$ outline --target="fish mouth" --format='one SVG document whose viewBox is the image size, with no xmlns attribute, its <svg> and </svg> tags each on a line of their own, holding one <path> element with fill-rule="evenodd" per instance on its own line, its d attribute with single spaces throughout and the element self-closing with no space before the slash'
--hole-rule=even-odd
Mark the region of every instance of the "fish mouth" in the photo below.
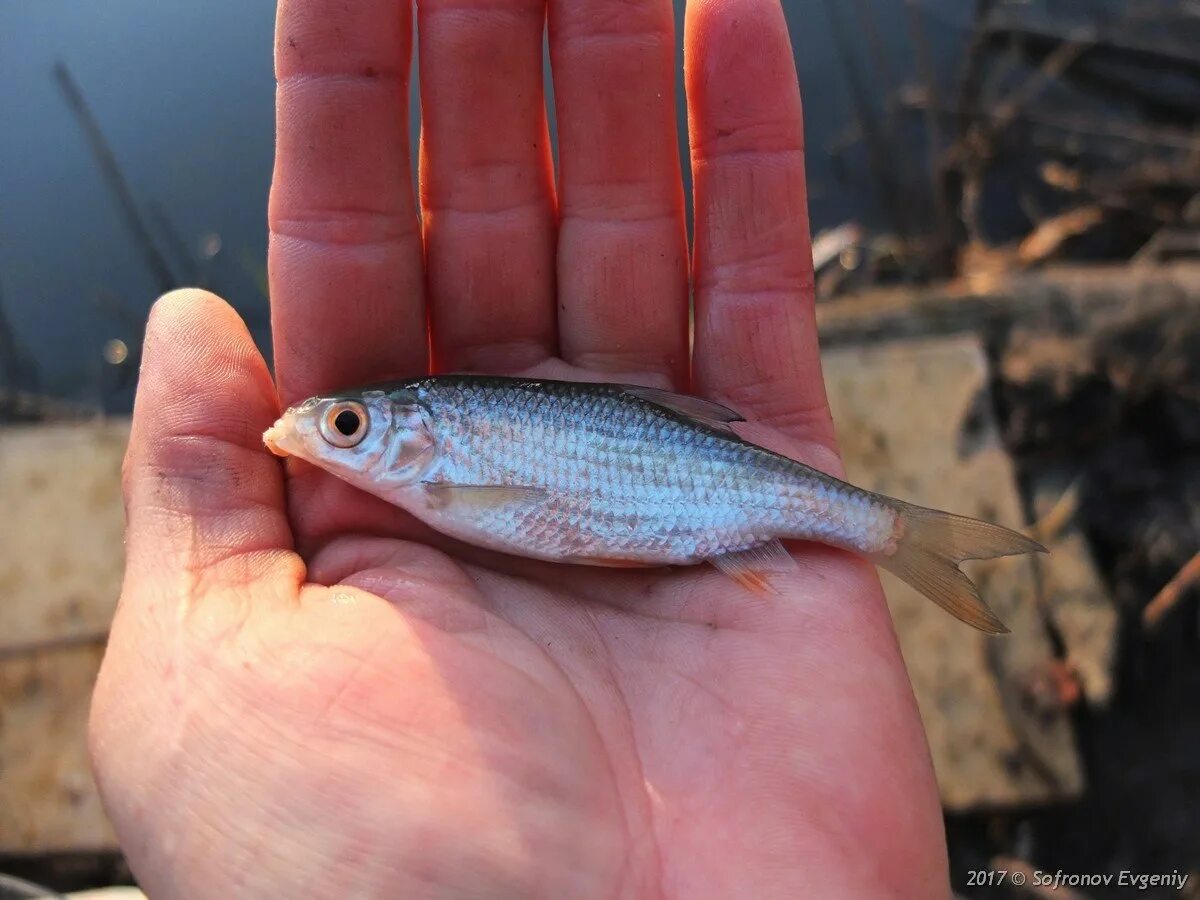
<svg viewBox="0 0 1200 900">
<path fill-rule="evenodd" d="M 266 447 L 271 453 L 284 459 L 292 454 L 283 447 L 284 442 L 292 435 L 293 431 L 290 424 L 285 418 L 281 418 L 263 433 L 263 440 Z"/>
</svg>

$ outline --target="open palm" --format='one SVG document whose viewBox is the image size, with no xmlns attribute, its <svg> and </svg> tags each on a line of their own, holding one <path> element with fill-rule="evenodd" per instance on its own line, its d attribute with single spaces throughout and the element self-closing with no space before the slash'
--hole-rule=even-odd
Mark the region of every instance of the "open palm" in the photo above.
<svg viewBox="0 0 1200 900">
<path fill-rule="evenodd" d="M 263 450 L 260 435 L 285 403 L 324 390 L 428 370 L 470 370 L 651 383 L 710 395 L 773 427 L 777 445 L 821 468 L 838 468 L 815 347 L 799 96 L 785 24 L 776 0 L 692 0 L 685 46 L 695 194 L 695 358 L 688 351 L 688 258 L 675 126 L 672 15 L 670 0 L 550 0 L 549 22 L 562 159 L 555 186 L 540 85 L 544 6 L 529 0 L 423 0 L 418 7 L 423 125 L 421 223 L 410 186 L 406 115 L 411 34 L 408 5 L 391 0 L 283 0 L 277 29 L 278 155 L 271 204 L 271 278 L 278 391 L 235 313 L 214 296 L 182 291 L 161 300 L 151 318 L 125 476 L 129 523 L 127 581 L 94 702 L 91 742 L 102 793 L 135 872 L 153 897 L 190 897 L 936 897 L 948 893 L 938 802 L 919 721 L 874 570 L 842 552 L 804 545 L 781 597 L 758 600 L 710 569 L 628 572 L 534 564 L 464 547 L 430 533 L 395 509 L 309 466 L 283 467 Z"/>
</svg>

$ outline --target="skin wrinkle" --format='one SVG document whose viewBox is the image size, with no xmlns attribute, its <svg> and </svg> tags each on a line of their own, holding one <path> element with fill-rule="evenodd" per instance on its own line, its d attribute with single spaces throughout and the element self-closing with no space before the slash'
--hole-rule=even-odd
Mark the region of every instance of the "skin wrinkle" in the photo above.
<svg viewBox="0 0 1200 900">
<path fill-rule="evenodd" d="M 535 689 L 530 693 L 536 693 L 540 690 L 538 680 L 538 673 L 532 668 L 508 660 L 504 663 L 512 673 L 522 678 L 528 685 Z M 488 610 L 488 605 L 480 599 L 471 604 L 473 609 L 478 609 L 482 614 L 482 619 L 484 626 L 482 633 L 489 641 L 494 641 L 495 635 L 490 632 L 496 621 L 493 616 Z M 471 643 L 473 650 L 483 658 L 490 656 L 477 644 Z M 477 636 L 482 632 L 478 629 L 472 629 L 468 635 Z M 508 654 L 490 654 L 499 659 Z"/>
<path fill-rule="evenodd" d="M 341 683 L 313 713 L 311 730 L 319 733 L 321 724 L 328 719 L 331 711 L 338 707 L 350 689 L 371 666 L 375 655 L 386 646 L 387 634 L 379 633 L 363 650 L 350 670 L 345 673 Z"/>
<path fill-rule="evenodd" d="M 418 544 L 388 539 L 355 535 L 343 535 L 334 538 L 310 558 L 310 566 L 314 580 L 326 585 L 340 583 L 355 574 L 362 575 L 376 569 L 400 572 L 418 583 L 430 586 L 437 583 L 466 591 L 474 590 L 475 584 L 460 567 L 456 566 L 441 552 Z"/>
<path fill-rule="evenodd" d="M 415 217 L 383 211 L 344 209 L 291 210 L 289 216 L 274 217 L 270 224 L 271 234 L 281 239 L 333 247 L 371 247 L 377 245 L 398 244 L 420 240 L 419 225 Z"/>
<path fill-rule="evenodd" d="M 506 163 L 472 163 L 468 178 L 447 183 L 427 182 L 421 192 L 426 223 L 442 220 L 457 224 L 458 220 L 468 222 L 486 222 L 493 226 L 500 224 L 524 226 L 528 217 L 543 221 L 552 211 L 552 204 L 544 187 L 530 173 L 521 171 L 526 164 L 520 161 Z"/>
<path fill-rule="evenodd" d="M 518 231 L 528 226 L 528 219 L 541 220 L 545 218 L 548 208 L 543 202 L 532 200 L 505 201 L 496 199 L 494 208 L 479 208 L 427 205 L 424 212 L 427 229 L 496 229 L 502 226 Z"/>
<path fill-rule="evenodd" d="M 617 228 L 654 230 L 666 225 L 671 227 L 671 237 L 674 237 L 675 228 L 682 225 L 682 217 L 675 208 L 665 208 L 659 201 L 653 200 L 637 203 L 625 203 L 616 198 L 589 203 L 565 201 L 561 211 L 561 225 L 592 228 L 612 227 Z"/>
<path fill-rule="evenodd" d="M 723 230 L 718 239 L 728 244 L 736 243 L 747 248 L 726 259 L 710 258 L 703 278 L 694 281 L 695 290 L 749 298 L 762 294 L 767 299 L 783 297 L 793 303 L 797 295 L 815 299 L 815 289 L 811 272 L 802 262 L 797 262 L 787 246 L 794 235 L 795 224 L 781 219 L 775 223 L 750 228 L 743 219 L 735 226 L 727 223 L 715 227 Z"/>
<path fill-rule="evenodd" d="M 320 756 L 319 749 L 300 744 L 290 731 L 275 728 L 269 716 L 257 716 L 254 720 L 259 726 L 274 732 L 275 740 L 270 743 L 274 747 L 286 747 L 290 745 L 296 748 L 294 755 L 297 759 L 314 756 Z M 293 854 L 279 853 L 278 842 L 272 842 L 267 849 L 266 858 L 270 859 L 272 855 L 286 865 L 280 867 L 285 871 L 292 865 L 305 858 L 311 858 L 311 854 L 302 842 L 303 830 L 294 831 L 296 850 Z M 254 863 L 253 870 L 259 870 L 263 857 L 256 854 L 246 858 Z M 258 831 L 248 824 L 245 834 L 245 838 L 252 838 Z M 273 756 L 263 756 L 264 761 L 278 762 Z M 255 706 L 241 708 L 253 715 Z M 238 840 L 235 845 L 245 847 L 247 840 Z M 202 787 L 208 783 L 207 779 L 200 778 L 200 783 Z M 254 751 L 254 744 L 245 744 L 248 750 Z M 275 764 L 272 768 L 276 771 L 286 771 Z M 286 840 L 289 833 L 286 829 L 284 835 Z M 256 785 L 246 785 L 252 789 Z M 278 815 L 272 811 L 271 816 Z M 332 800 L 337 801 L 335 795 Z"/>
<path fill-rule="evenodd" d="M 723 210 L 716 209 L 710 234 L 702 235 L 706 243 L 719 243 L 725 246 L 725 252 L 709 254 L 706 273 L 696 279 L 696 291 L 723 290 L 746 292 L 756 290 L 765 293 L 792 291 L 793 301 L 797 290 L 812 291 L 811 276 L 804 260 L 797 260 L 787 245 L 794 241 L 796 225 L 786 211 L 781 210 L 777 221 L 752 221 L 740 210 L 723 219 Z"/>
<path fill-rule="evenodd" d="M 674 33 L 674 22 L 670 4 L 658 0 L 606 1 L 588 5 L 566 0 L 550 0 L 549 9 L 552 30 L 566 48 L 581 44 L 633 41 L 637 43 L 652 43 L 655 49 L 661 49 L 664 43 L 673 53 Z M 617 47 L 618 52 L 624 52 L 627 47 Z"/>
<path fill-rule="evenodd" d="M 148 481 L 150 491 L 162 496 L 173 495 L 188 506 L 189 514 L 193 509 L 198 513 L 205 512 L 205 488 L 217 484 L 231 492 L 240 492 L 245 485 L 245 477 L 235 470 L 228 470 L 219 458 L 212 459 L 194 451 L 204 449 L 205 440 L 190 442 L 197 445 L 185 453 L 171 455 L 186 456 L 195 453 L 190 459 L 162 459 L 146 464 L 144 468 Z"/>
<path fill-rule="evenodd" d="M 674 386 L 675 380 L 673 374 L 677 367 L 676 361 L 672 358 L 661 359 L 656 349 L 640 349 L 632 348 L 606 351 L 585 351 L 574 354 L 575 362 L 582 367 L 595 369 L 599 371 L 643 370 L 648 373 L 639 383 L 645 385 L 668 389 Z"/>
<path fill-rule="evenodd" d="M 471 339 L 457 338 L 453 359 L 455 363 L 453 369 L 437 366 L 434 371 L 449 371 L 507 373 L 519 372 L 548 358 L 549 351 L 541 338 L 534 336 L 510 338 L 499 343 L 487 341 L 484 335 Z"/>
<path fill-rule="evenodd" d="M 564 682 L 570 687 L 579 705 L 587 714 L 595 739 L 602 744 L 608 745 L 605 734 L 592 707 L 584 697 L 568 669 L 560 663 L 555 653 L 542 651 L 545 658 L 559 673 Z M 617 805 L 621 813 L 621 825 L 627 841 L 623 854 L 619 880 L 610 896 L 624 896 L 622 889 L 630 878 L 629 861 L 632 854 L 631 843 L 633 832 L 630 826 L 630 816 L 622 799 L 618 797 Z M 614 684 L 612 694 L 625 714 L 626 727 L 632 733 L 633 724 L 628 705 L 618 683 Z M 611 665 L 611 656 L 604 637 L 591 618 L 585 615 L 584 620 L 590 626 L 594 639 L 601 646 Z M 614 785 L 619 780 L 610 755 L 605 758 L 606 770 Z M 659 852 L 655 846 L 651 865 L 657 872 L 662 870 L 658 864 Z M 634 761 L 640 777 L 641 763 L 637 756 L 635 740 L 634 745 Z M 653 828 L 643 827 L 640 832 L 649 832 L 653 840 Z"/>
<path fill-rule="evenodd" d="M 241 521 L 229 521 L 230 511 L 216 507 L 206 507 L 206 501 L 197 504 L 186 494 L 182 501 L 190 504 L 188 511 L 183 514 L 178 508 L 180 497 L 178 492 L 172 491 L 151 501 L 144 501 L 138 504 L 139 515 L 155 518 L 156 523 L 175 533 L 185 532 L 202 537 L 203 553 L 188 557 L 188 564 L 200 569 L 213 567 L 230 558 L 272 550 L 290 556 L 294 555 L 288 545 L 290 534 L 275 505 L 266 500 L 247 500 L 238 511 Z M 228 541 L 235 552 L 227 555 L 209 553 L 211 549 L 222 550 L 222 541 Z M 267 530 L 263 528 L 264 515 L 276 520 L 274 528 Z M 199 522 L 206 518 L 213 524 L 206 528 Z"/>
<path fill-rule="evenodd" d="M 492 34 L 503 34 L 506 29 L 532 23 L 540 23 L 544 15 L 545 0 L 506 0 L 502 3 L 482 2 L 478 0 L 418 0 L 417 7 L 423 23 L 437 21 L 437 25 L 451 35 L 474 32 L 474 26 L 492 26 Z"/>
<path fill-rule="evenodd" d="M 735 110 L 723 110 L 722 124 L 698 128 L 692 147 L 693 158 L 705 165 L 733 164 L 758 166 L 786 172 L 803 165 L 805 150 L 803 131 L 798 131 L 790 124 L 774 117 L 753 121 L 738 121 Z"/>
<path fill-rule="evenodd" d="M 635 817 L 642 823 L 636 834 L 648 834 L 651 840 L 651 848 L 649 866 L 656 875 L 658 894 L 662 896 L 662 853 L 653 824 L 649 819 L 648 804 L 644 797 L 639 797 L 640 803 L 636 815 L 632 817 L 624 802 L 617 801 L 621 811 L 622 827 L 627 839 L 627 847 L 621 868 L 622 876 L 614 896 L 620 896 L 619 889 L 624 886 L 629 877 L 628 865 L 634 843 L 635 834 L 630 822 Z M 605 634 L 598 626 L 594 616 L 588 614 L 584 617 L 599 645 L 605 653 L 607 668 L 615 674 L 613 694 L 618 704 L 626 729 L 630 735 L 635 783 L 645 783 L 645 769 L 641 757 L 634 719 L 622 685 L 616 660 Z M 616 755 L 610 752 L 608 759 L 608 772 L 615 785 L 619 780 L 611 759 Z M 603 731 L 593 715 L 592 723 L 599 741 L 606 743 Z"/>
<path fill-rule="evenodd" d="M 798 405 L 794 399 L 779 398 L 778 386 L 757 380 L 750 380 L 743 383 L 734 382 L 724 388 L 723 393 L 732 404 L 741 404 L 761 411 L 763 419 L 782 432 L 807 435 L 806 441 L 795 442 L 797 450 L 803 450 L 806 442 L 809 446 L 816 444 L 826 451 L 833 449 L 833 423 L 826 404 L 815 402 L 805 405 Z M 805 463 L 805 453 L 786 453 L 782 455 L 791 456 Z"/>
<path fill-rule="evenodd" d="M 407 89 L 409 78 L 409 69 L 397 67 L 391 59 L 379 64 L 364 63 L 360 68 L 331 71 L 316 71 L 306 68 L 275 75 L 277 88 L 285 90 L 306 88 L 313 85 L 325 88 L 331 87 L 340 88 L 344 87 L 373 88 L 377 86 L 388 90 Z"/>
<path fill-rule="evenodd" d="M 352 71 L 364 64 L 381 69 L 397 65 L 396 60 L 407 57 L 411 36 L 407 11 L 388 0 L 363 0 L 350 6 L 337 0 L 281 0 L 274 36 L 274 62 L 277 75 L 297 71 L 324 72 Z"/>
<path fill-rule="evenodd" d="M 396 752 L 407 752 L 415 748 L 425 750 L 424 759 L 432 761 L 445 760 L 444 754 L 445 746 L 430 739 L 423 739 L 414 744 L 414 740 L 420 732 L 414 730 L 407 733 L 403 745 L 396 745 Z M 458 768 L 461 768 L 460 776 L 470 773 L 484 774 L 485 770 L 475 761 L 464 758 L 458 762 Z M 356 732 L 348 732 L 339 728 L 333 732 L 327 732 L 325 736 L 347 738 L 356 736 Z M 298 751 L 295 758 L 304 758 L 308 753 L 308 744 L 294 743 Z M 517 779 L 514 774 L 511 781 L 519 794 L 530 786 Z M 330 760 L 336 768 L 341 768 L 341 762 L 330 756 Z M 339 788 L 331 787 L 331 798 L 336 799 Z M 485 769 L 492 776 L 497 774 L 496 769 Z M 293 743 L 291 739 L 287 743 Z M 453 782 L 460 780 L 456 778 Z"/>
</svg>

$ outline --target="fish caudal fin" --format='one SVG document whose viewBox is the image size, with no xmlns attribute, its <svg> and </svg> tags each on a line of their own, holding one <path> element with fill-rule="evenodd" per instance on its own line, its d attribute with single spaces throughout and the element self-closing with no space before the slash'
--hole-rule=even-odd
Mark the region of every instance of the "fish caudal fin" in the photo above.
<svg viewBox="0 0 1200 900">
<path fill-rule="evenodd" d="M 1013 530 L 978 520 L 896 501 L 888 501 L 897 507 L 901 518 L 901 531 L 896 550 L 889 555 L 875 557 L 876 564 L 891 572 L 960 620 L 992 635 L 1010 631 L 982 600 L 975 585 L 957 566 L 966 559 L 984 559 L 1035 552 L 1048 552 L 1041 544 Z"/>
</svg>

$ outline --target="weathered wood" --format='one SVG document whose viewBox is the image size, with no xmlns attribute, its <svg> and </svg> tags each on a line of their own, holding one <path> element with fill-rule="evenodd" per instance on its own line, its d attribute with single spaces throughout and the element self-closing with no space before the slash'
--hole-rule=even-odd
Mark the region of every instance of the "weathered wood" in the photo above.
<svg viewBox="0 0 1200 900">
<path fill-rule="evenodd" d="M 990 638 L 965 626 L 897 579 L 884 575 L 885 588 L 931 746 L 943 803 L 949 810 L 1029 804 L 1076 796 L 1082 789 L 1083 777 L 1065 710 L 1038 706 L 1035 691 L 1057 664 L 1039 610 L 1033 560 L 1020 558 L 969 564 L 968 570 L 989 603 L 1012 630 L 1008 637 Z M 850 479 L 864 486 L 917 503 L 1021 527 L 1020 504 L 1009 459 L 1000 444 L 986 398 L 989 374 L 982 348 L 974 337 L 954 337 L 830 351 L 824 354 L 825 373 L 840 444 Z"/>
<path fill-rule="evenodd" d="M 86 746 L 86 727 L 91 690 L 104 652 L 102 644 L 44 653 L 33 653 L 0 662 L 0 802 L 0 853 L 40 853 L 58 851 L 109 850 L 116 847 L 115 837 L 103 811 L 91 773 Z"/>
<path fill-rule="evenodd" d="M 1054 267 L 1026 274 L 952 283 L 943 287 L 916 289 L 909 287 L 876 290 L 818 303 L 817 315 L 822 347 L 826 349 L 908 337 L 1003 331 L 1020 321 L 1045 321 L 1073 328 L 1083 327 L 1097 317 L 1117 311 L 1179 302 L 1200 303 L 1200 263 L 1180 262 L 1158 266 L 1133 267 L 1121 266 Z"/>
<path fill-rule="evenodd" d="M 119 590 L 122 571 L 123 521 L 120 493 L 120 467 L 128 432 L 127 420 L 98 423 L 22 426 L 0 430 L 0 552 L 0 852 L 24 853 L 115 848 L 115 839 L 101 809 L 88 764 L 85 741 L 88 703 Z"/>
<path fill-rule="evenodd" d="M 122 572 L 123 516 L 120 493 L 120 469 L 129 427 L 126 419 L 91 423 L 19 426 L 0 429 L 0 545 L 0 651 L 36 646 L 40 642 L 77 638 L 90 639 L 107 631 L 119 591 Z"/>
</svg>

